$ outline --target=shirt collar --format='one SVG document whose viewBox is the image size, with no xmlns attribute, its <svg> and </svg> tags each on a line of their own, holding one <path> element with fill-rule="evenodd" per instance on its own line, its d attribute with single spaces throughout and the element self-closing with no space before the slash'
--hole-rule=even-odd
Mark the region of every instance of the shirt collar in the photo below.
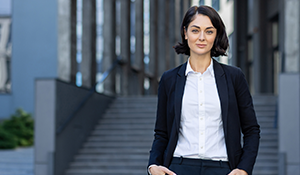
<svg viewBox="0 0 300 175">
<path fill-rule="evenodd" d="M 197 73 L 199 72 L 195 72 L 191 67 L 190 62 L 189 64 L 189 60 L 188 58 L 187 65 L 185 73 L 186 77 L 189 73 Z M 212 58 L 211 61 L 211 62 L 209 66 L 205 72 L 211 73 L 209 74 L 214 77 L 213 62 Z"/>
</svg>

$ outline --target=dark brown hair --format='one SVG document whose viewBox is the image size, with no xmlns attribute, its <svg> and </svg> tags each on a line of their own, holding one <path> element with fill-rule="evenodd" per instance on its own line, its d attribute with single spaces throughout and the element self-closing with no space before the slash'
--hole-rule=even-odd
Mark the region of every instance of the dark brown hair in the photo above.
<svg viewBox="0 0 300 175">
<path fill-rule="evenodd" d="M 177 54 L 181 54 L 190 55 L 190 49 L 188 45 L 187 41 L 185 38 L 184 30 L 188 30 L 187 29 L 190 23 L 194 20 L 196 15 L 201 14 L 209 17 L 211 21 L 213 26 L 217 29 L 217 35 L 215 39 L 214 44 L 211 50 L 211 57 L 217 57 L 221 55 L 225 55 L 226 57 L 226 51 L 229 46 L 228 39 L 226 32 L 226 29 L 224 24 L 218 13 L 212 8 L 211 7 L 202 5 L 203 6 L 192 6 L 186 13 L 183 19 L 181 26 L 181 31 L 182 43 L 179 42 L 174 48 Z"/>
</svg>

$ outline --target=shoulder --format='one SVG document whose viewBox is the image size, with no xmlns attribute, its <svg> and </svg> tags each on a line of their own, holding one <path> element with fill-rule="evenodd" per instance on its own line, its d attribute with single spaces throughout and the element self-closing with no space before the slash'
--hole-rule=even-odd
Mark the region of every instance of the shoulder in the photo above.
<svg viewBox="0 0 300 175">
<path fill-rule="evenodd" d="M 219 69 L 219 73 L 220 71 L 220 67 L 221 69 L 221 73 L 223 70 L 223 73 L 227 76 L 225 77 L 229 77 L 233 80 L 239 79 L 243 77 L 244 77 L 244 75 L 241 69 L 238 67 L 231 65 L 224 64 L 222 63 L 217 62 L 219 61 L 214 61 L 214 64 L 216 64 L 216 69 Z"/>
<path fill-rule="evenodd" d="M 217 62 L 223 69 L 226 74 L 229 74 L 235 76 L 233 75 L 238 75 L 243 74 L 242 70 L 238 67 L 231 65 L 229 65 Z"/>
<path fill-rule="evenodd" d="M 180 71 L 184 71 L 182 72 L 184 76 L 184 74 L 186 67 L 186 63 L 184 63 L 180 65 L 179 66 L 172 69 L 168 70 L 164 72 L 161 78 L 161 80 L 167 81 L 169 80 L 173 81 L 171 80 L 176 80 L 175 76 L 176 77 L 179 73 L 180 75 Z"/>
<path fill-rule="evenodd" d="M 227 81 L 231 82 L 236 85 L 236 84 L 240 84 L 238 83 L 246 81 L 245 77 L 241 69 L 238 67 L 230 65 L 228 65 L 214 61 L 214 64 L 217 64 L 213 67 L 215 67 L 215 70 L 216 74 L 220 76 L 225 75 L 227 79 Z"/>
</svg>

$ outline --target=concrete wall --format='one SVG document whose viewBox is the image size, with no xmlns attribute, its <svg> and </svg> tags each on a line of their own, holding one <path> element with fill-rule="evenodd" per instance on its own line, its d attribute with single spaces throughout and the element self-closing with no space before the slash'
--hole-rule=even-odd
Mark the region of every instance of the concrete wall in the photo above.
<svg viewBox="0 0 300 175">
<path fill-rule="evenodd" d="M 284 175 L 300 175 L 300 135 L 299 137 L 300 129 L 300 73 L 286 73 L 280 75 L 279 80 L 279 94 L 278 98 L 279 105 L 278 103 L 279 111 L 278 125 L 279 137 L 279 153 L 285 155 L 286 162 L 282 162 L 285 164 L 285 170 Z"/>
<path fill-rule="evenodd" d="M 83 143 L 105 111 L 114 98 L 105 95 L 94 93 L 82 107 L 74 116 L 62 131 L 63 132 L 59 132 L 61 126 L 65 123 L 91 91 L 89 89 L 81 88 L 53 79 L 41 79 L 36 81 L 36 92 L 35 143 L 35 174 L 40 175 L 62 175 L 68 167 L 70 162 L 73 160 L 74 156 L 82 146 Z"/>
<path fill-rule="evenodd" d="M 19 107 L 30 113 L 34 113 L 34 90 L 35 92 L 34 83 L 35 79 L 41 77 L 46 78 L 48 77 L 53 78 L 57 77 L 57 5 L 57 1 L 39 0 L 28 0 L 26 1 L 12 1 L 12 18 L 13 16 L 12 25 L 12 42 L 13 44 L 11 66 L 11 73 L 12 89 L 10 94 L 0 95 L 0 104 L 1 108 L 0 113 L 0 118 L 8 117 L 11 114 Z"/>
</svg>

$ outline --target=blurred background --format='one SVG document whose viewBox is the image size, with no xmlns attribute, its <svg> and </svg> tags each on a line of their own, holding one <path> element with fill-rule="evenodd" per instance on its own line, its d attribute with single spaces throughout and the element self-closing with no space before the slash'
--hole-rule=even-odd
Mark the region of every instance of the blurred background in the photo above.
<svg viewBox="0 0 300 175">
<path fill-rule="evenodd" d="M 208 5 L 217 10 L 225 23 L 230 45 L 228 56 L 215 58 L 220 62 L 240 67 L 244 73 L 249 84 L 261 130 L 261 142 L 258 158 L 254 170 L 255 175 L 300 175 L 300 65 L 300 4 L 299 0 L 87 0 L 0 0 L 0 121 L 5 121 L 19 108 L 31 114 L 34 121 L 34 144 L 28 154 L 34 160 L 27 165 L 33 170 L 21 169 L 18 173 L 42 175 L 119 174 L 146 174 L 147 158 L 153 137 L 158 83 L 163 72 L 185 62 L 188 57 L 175 54 L 173 47 L 181 41 L 180 27 L 183 16 L 191 5 Z M 7 168 L 5 160 L 0 160 L 0 174 L 4 175 Z M 12 169 L 20 166 L 12 164 Z M 0 156 L 5 153 L 0 151 Z"/>
</svg>

